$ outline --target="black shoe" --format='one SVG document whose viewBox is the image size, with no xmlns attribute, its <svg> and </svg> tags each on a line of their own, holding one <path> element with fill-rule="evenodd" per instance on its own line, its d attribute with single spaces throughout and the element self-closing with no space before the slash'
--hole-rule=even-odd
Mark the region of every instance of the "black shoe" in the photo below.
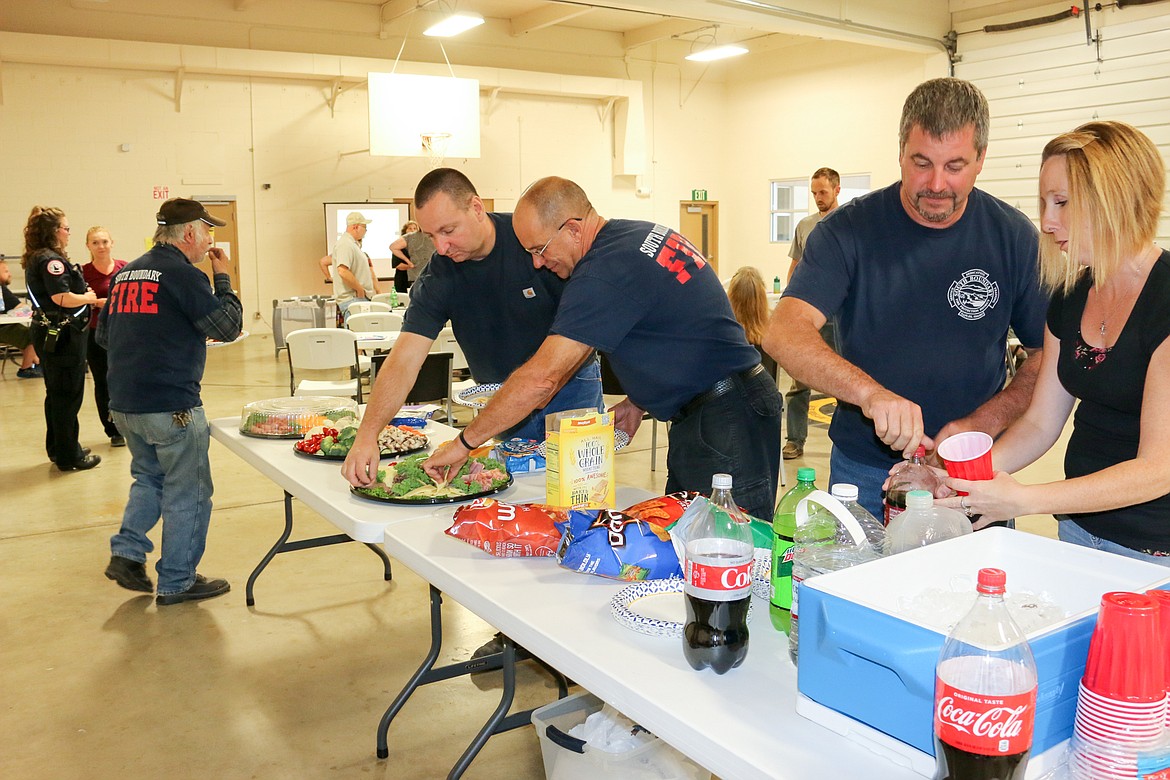
<svg viewBox="0 0 1170 780">
<path fill-rule="evenodd" d="M 80 460 L 70 465 L 65 465 L 57 464 L 58 470 L 63 471 L 87 470 L 96 467 L 101 461 L 101 457 L 97 455 L 87 454 Z"/>
<path fill-rule="evenodd" d="M 105 576 L 124 588 L 135 591 L 150 593 L 154 591 L 153 583 L 147 574 L 144 563 L 135 561 L 121 556 L 112 556 L 110 562 L 105 571 Z"/>
<path fill-rule="evenodd" d="M 81 455 L 83 458 L 91 453 L 91 448 L 85 447 L 81 447 Z M 56 463 L 56 457 L 50 454 L 48 457 L 51 463 Z"/>
<path fill-rule="evenodd" d="M 172 594 L 159 594 L 156 598 L 157 605 L 172 605 L 190 601 L 212 598 L 225 594 L 230 591 L 230 584 L 224 579 L 209 580 L 205 577 L 197 574 L 195 583 L 185 591 Z"/>
<path fill-rule="evenodd" d="M 123 447 L 127 446 L 127 443 L 125 437 L 119 434 L 110 437 L 110 441 L 111 447 Z"/>
</svg>

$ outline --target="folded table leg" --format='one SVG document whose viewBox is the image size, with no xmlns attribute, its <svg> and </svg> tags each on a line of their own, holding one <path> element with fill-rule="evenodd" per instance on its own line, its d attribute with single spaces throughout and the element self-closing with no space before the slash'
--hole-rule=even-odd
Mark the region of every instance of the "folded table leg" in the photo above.
<svg viewBox="0 0 1170 780">
<path fill-rule="evenodd" d="M 377 730 L 377 755 L 380 760 L 388 757 L 388 728 L 412 694 L 423 685 L 477 672 L 503 669 L 504 684 L 499 703 L 447 776 L 452 780 L 461 777 L 491 736 L 531 724 L 531 709 L 508 715 L 515 693 L 515 661 L 531 658 L 552 674 L 558 685 L 558 700 L 567 696 L 567 682 L 563 675 L 539 659 L 518 648 L 510 638 L 503 636 L 504 648 L 502 652 L 437 668 L 433 667 L 442 647 L 442 620 L 441 616 L 442 594 L 435 586 L 430 585 L 431 645 L 423 662 L 382 716 Z"/>
<path fill-rule="evenodd" d="M 266 553 L 251 573 L 246 584 L 245 593 L 247 606 L 255 606 L 254 584 L 261 573 L 277 554 L 356 541 L 344 533 L 289 542 L 293 527 L 292 496 L 288 491 L 284 491 L 284 529 L 276 542 Z M 380 546 L 372 543 L 362 543 L 382 560 L 384 568 L 384 579 L 388 581 L 392 580 L 392 570 L 389 558 Z"/>
</svg>

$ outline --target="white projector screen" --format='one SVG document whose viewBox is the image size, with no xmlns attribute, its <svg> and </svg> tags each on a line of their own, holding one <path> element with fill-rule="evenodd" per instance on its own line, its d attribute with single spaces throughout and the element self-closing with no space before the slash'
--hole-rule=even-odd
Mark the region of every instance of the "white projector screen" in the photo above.
<svg viewBox="0 0 1170 780">
<path fill-rule="evenodd" d="M 379 279 L 393 279 L 393 271 L 391 260 L 390 244 L 401 236 L 401 226 L 409 220 L 409 206 L 405 203 L 367 202 L 323 203 L 327 251 L 331 255 L 337 239 L 346 229 L 346 218 L 350 212 L 360 212 L 371 221 L 361 246 L 373 261 L 375 270 Z"/>
</svg>

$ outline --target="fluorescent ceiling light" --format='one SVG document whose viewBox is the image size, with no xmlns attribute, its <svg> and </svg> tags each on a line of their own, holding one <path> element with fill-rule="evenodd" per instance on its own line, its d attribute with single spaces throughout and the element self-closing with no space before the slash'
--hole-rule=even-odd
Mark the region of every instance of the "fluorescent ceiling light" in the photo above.
<svg viewBox="0 0 1170 780">
<path fill-rule="evenodd" d="M 706 62 L 718 60 L 741 55 L 748 53 L 748 49 L 738 45 L 730 44 L 732 45 L 713 46 L 687 55 L 685 59 L 691 61 Z"/>
<path fill-rule="evenodd" d="M 432 37 L 451 37 L 483 24 L 485 20 L 480 14 L 460 12 L 449 15 L 425 30 L 424 35 Z"/>
</svg>

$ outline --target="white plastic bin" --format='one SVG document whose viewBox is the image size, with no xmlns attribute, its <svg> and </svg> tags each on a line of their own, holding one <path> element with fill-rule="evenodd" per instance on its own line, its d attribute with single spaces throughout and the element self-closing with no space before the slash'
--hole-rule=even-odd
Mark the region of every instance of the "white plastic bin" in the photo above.
<svg viewBox="0 0 1170 780">
<path fill-rule="evenodd" d="M 620 778 L 624 780 L 710 780 L 711 774 L 657 738 L 642 746 L 624 753 L 610 753 L 596 749 L 568 735 L 569 730 L 603 707 L 603 702 L 588 692 L 580 692 L 535 710 L 532 714 L 532 721 L 540 741 L 547 780 L 596 780 L 600 778 Z"/>
</svg>

